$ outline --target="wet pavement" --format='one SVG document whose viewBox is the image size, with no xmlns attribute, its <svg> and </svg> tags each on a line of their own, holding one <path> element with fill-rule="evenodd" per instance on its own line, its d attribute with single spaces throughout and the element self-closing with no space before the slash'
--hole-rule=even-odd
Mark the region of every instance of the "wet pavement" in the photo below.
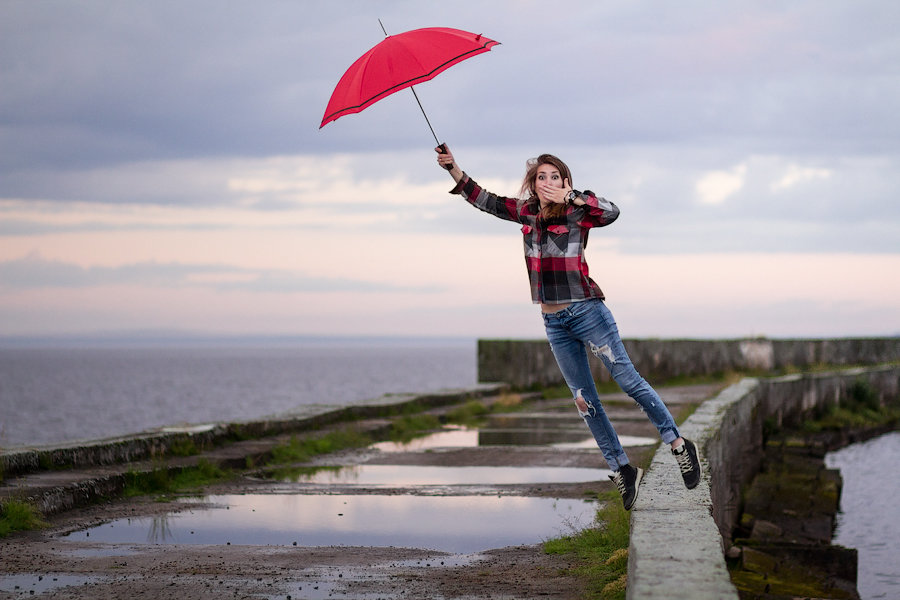
<svg viewBox="0 0 900 600">
<path fill-rule="evenodd" d="M 119 500 L 54 516 L 48 529 L 0 539 L 0 599 L 34 597 L 79 598 L 163 597 L 168 598 L 324 598 L 368 600 L 378 598 L 576 598 L 580 584 L 567 570 L 571 559 L 542 554 L 541 541 L 594 525 L 597 492 L 612 489 L 605 463 L 569 398 L 529 402 L 527 410 L 491 415 L 477 427 L 447 427 L 404 444 L 383 441 L 368 447 L 321 456 L 293 476 L 249 469 L 237 480 L 207 488 L 204 495 L 163 503 L 147 498 Z M 633 402 L 622 394 L 608 394 L 602 399 L 633 463 L 645 462 L 656 448 L 657 432 Z M 720 390 L 721 384 L 658 389 L 676 418 Z M 376 428 L 384 425 L 375 420 L 361 425 Z"/>
</svg>

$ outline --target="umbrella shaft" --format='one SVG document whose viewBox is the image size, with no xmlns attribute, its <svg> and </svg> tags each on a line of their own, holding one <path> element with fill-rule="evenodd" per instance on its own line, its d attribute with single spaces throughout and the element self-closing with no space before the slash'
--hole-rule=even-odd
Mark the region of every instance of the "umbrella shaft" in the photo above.
<svg viewBox="0 0 900 600">
<path fill-rule="evenodd" d="M 428 125 L 435 140 L 436 144 L 441 145 L 429 120 L 425 112 L 421 102 L 413 86 L 410 86 L 410 90 L 411 90 Z M 380 18 L 379 17 L 378 21 L 386 38 L 388 36 L 386 30 Z"/>
<path fill-rule="evenodd" d="M 416 100 L 434 138 L 436 143 L 440 146 L 440 143 L 430 122 L 419 98 L 412 85 L 410 88 Z"/>
</svg>

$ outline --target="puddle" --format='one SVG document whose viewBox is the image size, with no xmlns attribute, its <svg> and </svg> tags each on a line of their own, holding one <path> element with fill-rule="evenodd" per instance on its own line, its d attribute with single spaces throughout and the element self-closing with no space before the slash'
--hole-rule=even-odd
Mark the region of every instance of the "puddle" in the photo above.
<svg viewBox="0 0 900 600">
<path fill-rule="evenodd" d="M 595 481 L 606 481 L 612 471 L 594 468 L 556 467 L 510 467 L 476 466 L 459 467 L 392 465 L 359 465 L 319 469 L 312 473 L 296 473 L 283 481 L 324 485 L 354 485 L 376 487 L 395 487 L 461 485 L 486 485 L 560 483 L 579 483 Z"/>
<path fill-rule="evenodd" d="M 32 574 L 0 575 L 0 591 L 23 596 L 32 596 L 70 586 L 80 586 L 101 581 L 100 577 L 57 574 Z"/>
<path fill-rule="evenodd" d="M 582 500 L 497 496 L 421 496 L 249 494 L 212 496 L 203 499 L 222 506 L 216 508 L 188 510 L 159 517 L 142 519 L 122 519 L 64 536 L 66 540 L 126 544 L 212 544 L 304 546 L 388 546 L 430 549 L 457 554 L 468 554 L 514 545 L 533 544 L 593 525 L 596 513 L 595 503 Z"/>
<path fill-rule="evenodd" d="M 621 445 L 625 448 L 654 445 L 661 441 L 657 438 L 634 436 L 618 435 Z M 579 442 L 567 443 L 555 443 L 552 447 L 561 448 L 597 448 L 597 443 L 592 437 Z"/>
<path fill-rule="evenodd" d="M 409 452 L 429 450 L 439 448 L 465 448 L 496 445 L 549 446 L 564 448 L 597 448 L 596 443 L 581 421 L 576 421 L 573 426 L 570 419 L 547 422 L 545 415 L 543 421 L 527 416 L 519 418 L 504 416 L 493 418 L 487 426 L 479 429 L 451 426 L 446 427 L 442 430 L 407 442 L 384 442 L 373 444 L 372 448 L 385 452 Z M 619 436 L 621 444 L 625 447 L 652 445 L 658 442 L 658 438 L 631 436 Z"/>
<path fill-rule="evenodd" d="M 433 433 L 405 442 L 384 442 L 376 443 L 370 446 L 383 452 L 404 452 L 419 451 L 440 448 L 462 448 L 475 447 L 479 446 L 478 430 L 461 427 L 447 426 L 441 431 Z"/>
</svg>

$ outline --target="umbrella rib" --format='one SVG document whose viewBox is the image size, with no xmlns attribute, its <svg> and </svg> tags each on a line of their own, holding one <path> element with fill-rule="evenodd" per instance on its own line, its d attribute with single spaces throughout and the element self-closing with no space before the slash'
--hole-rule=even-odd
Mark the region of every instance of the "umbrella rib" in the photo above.
<svg viewBox="0 0 900 600">
<path fill-rule="evenodd" d="M 345 107 L 326 116 L 322 123 L 327 122 L 337 115 L 344 113 L 350 114 L 358 111 L 362 109 L 381 98 L 385 97 L 404 87 L 427 81 L 442 70 L 448 68 L 465 57 L 469 55 L 480 53 L 489 50 L 491 45 L 499 45 L 498 41 L 490 40 L 477 49 L 470 50 L 444 62 L 425 74 L 394 85 L 378 93 L 357 105 L 353 106 Z"/>
</svg>

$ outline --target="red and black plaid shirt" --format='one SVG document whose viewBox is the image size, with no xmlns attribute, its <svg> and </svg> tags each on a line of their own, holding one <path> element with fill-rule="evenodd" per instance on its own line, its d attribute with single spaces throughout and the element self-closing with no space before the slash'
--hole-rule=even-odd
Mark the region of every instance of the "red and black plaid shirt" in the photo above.
<svg viewBox="0 0 900 600">
<path fill-rule="evenodd" d="M 584 250 L 589 230 L 612 223 L 620 214 L 616 205 L 589 192 L 577 192 L 586 204 L 582 206 L 570 205 L 560 218 L 544 219 L 539 217 L 539 203 L 535 200 L 525 200 L 499 196 L 483 189 L 465 174 L 450 193 L 462 195 L 469 203 L 483 211 L 505 220 L 521 223 L 524 240 L 525 259 L 530 282 L 533 303 L 560 304 L 605 297 L 600 288 L 589 276 Z"/>
</svg>

